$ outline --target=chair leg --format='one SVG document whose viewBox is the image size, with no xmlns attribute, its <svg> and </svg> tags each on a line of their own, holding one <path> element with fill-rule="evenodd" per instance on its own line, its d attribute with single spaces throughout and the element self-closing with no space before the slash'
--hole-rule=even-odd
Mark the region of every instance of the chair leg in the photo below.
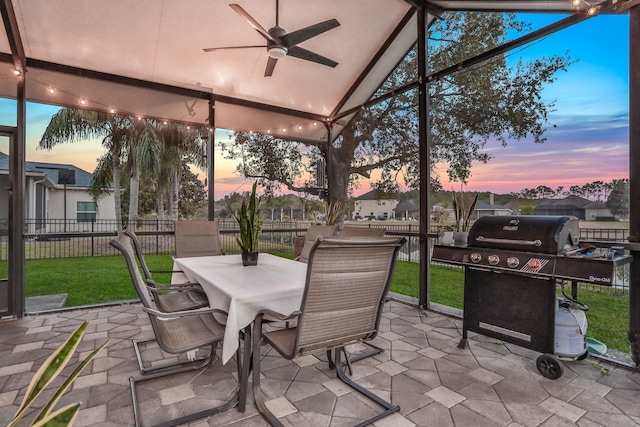
<svg viewBox="0 0 640 427">
<path fill-rule="evenodd" d="M 362 422 L 354 427 L 363 427 L 372 424 L 372 423 L 400 410 L 399 406 L 391 404 L 355 382 L 349 378 L 347 376 L 343 370 L 343 367 L 341 361 L 341 354 L 344 350 L 344 347 L 334 349 L 336 371 L 338 376 L 343 382 L 362 394 L 369 398 L 384 408 L 386 409 L 381 413 Z"/>
<path fill-rule="evenodd" d="M 148 367 L 144 366 L 140 348 L 139 349 L 140 344 L 144 344 L 156 341 L 154 337 L 150 339 L 142 340 L 132 340 L 136 357 L 138 363 L 139 369 L 142 374 L 159 371 L 175 367 L 190 364 L 199 361 L 209 361 L 209 365 L 213 361 L 215 357 L 215 353 L 211 354 L 211 353 L 192 360 L 171 362 L 166 364 L 158 365 L 152 367 Z"/>
<path fill-rule="evenodd" d="M 203 363 L 197 366 L 185 366 L 170 370 L 163 371 L 139 377 L 130 377 L 129 379 L 132 398 L 135 424 L 137 427 L 141 425 L 139 410 L 137 400 L 136 387 L 136 383 L 147 381 L 189 371 L 205 369 L 211 365 L 215 357 L 216 344 L 212 344 L 211 349 L 211 356 Z M 201 411 L 158 424 L 153 427 L 168 427 L 186 423 L 212 415 L 225 411 L 237 405 L 239 394 L 239 390 L 237 390 L 233 397 L 222 405 Z"/>
<path fill-rule="evenodd" d="M 255 404 L 258 410 L 267 420 L 272 427 L 283 427 L 283 424 L 277 419 L 273 413 L 269 411 L 265 403 L 263 395 L 260 386 L 260 361 L 261 325 L 259 321 L 255 321 L 254 326 L 252 339 L 253 343 L 253 353 L 252 357 L 253 363 L 253 382 L 252 386 Z"/>
<path fill-rule="evenodd" d="M 363 344 L 367 346 L 372 348 L 372 350 L 370 350 L 349 358 L 348 360 L 353 363 L 364 359 L 384 352 L 384 349 L 369 343 L 365 342 L 361 344 Z"/>
</svg>

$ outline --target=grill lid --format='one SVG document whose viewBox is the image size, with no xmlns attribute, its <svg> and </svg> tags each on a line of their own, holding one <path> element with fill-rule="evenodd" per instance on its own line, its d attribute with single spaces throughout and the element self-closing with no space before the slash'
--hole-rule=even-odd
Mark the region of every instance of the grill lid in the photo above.
<svg viewBox="0 0 640 427">
<path fill-rule="evenodd" d="M 576 248 L 579 242 L 579 219 L 572 216 L 498 216 L 481 216 L 473 225 L 469 231 L 468 246 L 533 252 L 537 253 L 558 254 L 570 249 Z"/>
</svg>

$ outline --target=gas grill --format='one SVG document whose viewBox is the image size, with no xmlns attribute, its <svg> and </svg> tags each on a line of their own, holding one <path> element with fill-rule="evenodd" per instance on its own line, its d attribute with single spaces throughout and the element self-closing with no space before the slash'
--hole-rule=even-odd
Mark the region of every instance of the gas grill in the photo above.
<svg viewBox="0 0 640 427">
<path fill-rule="evenodd" d="M 572 281 L 573 297 L 577 296 L 577 281 L 611 286 L 615 279 L 617 268 L 632 261 L 631 257 L 609 249 L 579 244 L 579 219 L 569 216 L 485 216 L 478 219 L 470 229 L 467 246 L 434 246 L 432 260 L 465 266 L 463 330 L 463 337 L 459 346 L 464 349 L 467 345 L 467 332 L 472 331 L 541 352 L 553 354 L 555 344 L 554 333 L 556 302 L 556 285 L 559 279 Z M 555 373 L 550 373 L 541 371 L 543 375 L 553 378 Z"/>
</svg>

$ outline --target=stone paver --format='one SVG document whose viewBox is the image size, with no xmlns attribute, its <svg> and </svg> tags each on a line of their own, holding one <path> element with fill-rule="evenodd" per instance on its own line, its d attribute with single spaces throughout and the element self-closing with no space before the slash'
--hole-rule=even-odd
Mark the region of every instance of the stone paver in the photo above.
<svg viewBox="0 0 640 427">
<path fill-rule="evenodd" d="M 536 352 L 473 333 L 469 333 L 469 348 L 458 349 L 461 327 L 460 319 L 425 311 L 396 302 L 385 304 L 380 333 L 373 343 L 385 351 L 354 363 L 352 379 L 401 407 L 399 412 L 376 422 L 374 427 L 465 427 L 640 426 L 640 373 L 593 359 L 565 363 L 565 374 L 555 382 L 542 377 L 535 367 Z M 152 337 L 152 332 L 147 317 L 137 304 L 119 306 L 63 311 L 0 321 L 0 425 L 6 425 L 15 412 L 34 373 L 41 364 L 82 320 L 89 319 L 89 328 L 77 352 L 84 357 L 107 337 L 111 340 L 108 346 L 82 373 L 60 403 L 83 402 L 75 426 L 133 426 L 129 376 L 139 375 L 131 340 Z M 329 368 L 324 353 L 288 361 L 265 347 L 262 365 L 262 386 L 268 405 L 286 426 L 350 426 L 379 412 L 379 407 L 341 382 Z M 183 374 L 139 383 L 137 390 L 143 422 L 149 424 L 183 415 L 187 411 L 218 405 L 234 393 L 238 383 L 235 361 L 223 366 L 219 360 L 204 372 Z M 246 413 L 240 413 L 235 408 L 207 419 L 192 422 L 190 426 L 204 427 L 209 425 L 241 427 L 266 426 L 267 422 L 259 414 L 249 393 Z M 159 363 L 169 358 L 153 343 L 142 352 L 148 362 Z M 371 350 L 366 345 L 353 345 L 348 351 L 356 353 Z"/>
</svg>

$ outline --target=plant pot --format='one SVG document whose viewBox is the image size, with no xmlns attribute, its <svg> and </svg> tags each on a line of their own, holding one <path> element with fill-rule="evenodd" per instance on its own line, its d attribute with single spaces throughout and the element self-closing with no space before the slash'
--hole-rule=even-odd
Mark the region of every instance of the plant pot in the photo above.
<svg viewBox="0 0 640 427">
<path fill-rule="evenodd" d="M 448 246 L 453 244 L 453 231 L 445 231 L 439 239 L 439 244 L 442 245 L 446 245 Z"/>
<path fill-rule="evenodd" d="M 453 232 L 453 242 L 454 246 L 467 246 L 469 232 L 463 232 L 457 231 L 459 232 Z"/>
<path fill-rule="evenodd" d="M 254 252 L 242 251 L 241 255 L 242 259 L 243 266 L 253 266 L 257 265 L 259 252 Z"/>
</svg>

